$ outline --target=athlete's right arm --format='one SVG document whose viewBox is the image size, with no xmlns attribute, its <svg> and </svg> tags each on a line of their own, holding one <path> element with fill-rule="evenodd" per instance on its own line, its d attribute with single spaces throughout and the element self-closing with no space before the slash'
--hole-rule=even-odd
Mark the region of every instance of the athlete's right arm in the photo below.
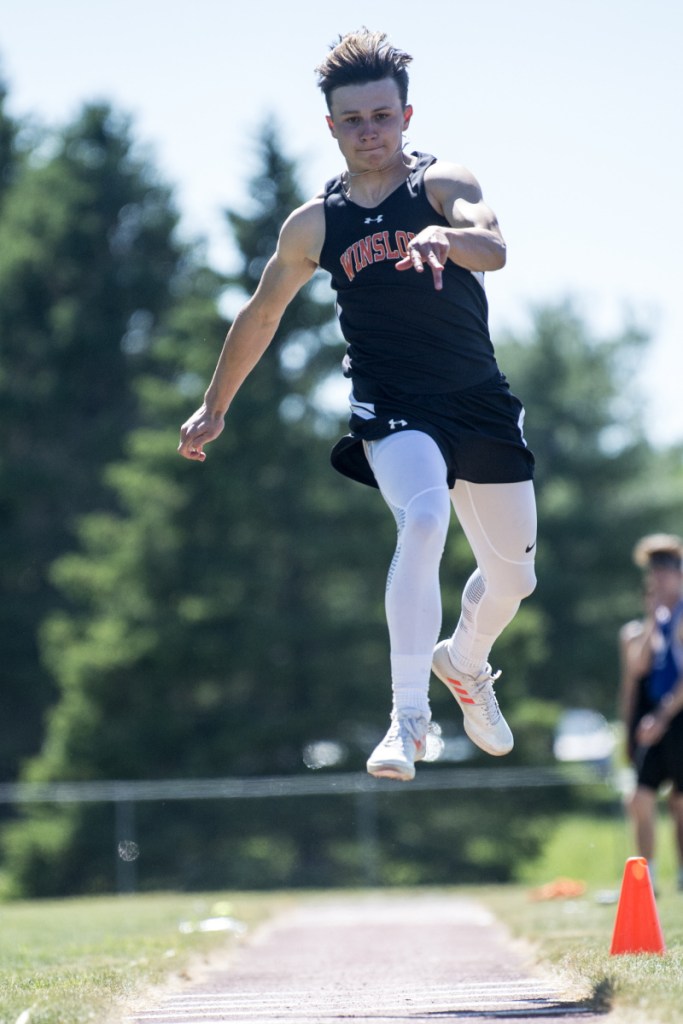
<svg viewBox="0 0 683 1024">
<path fill-rule="evenodd" d="M 627 756 L 632 760 L 635 755 L 634 737 L 635 717 L 639 700 L 639 690 L 642 679 L 651 671 L 654 619 L 649 615 L 645 620 L 633 620 L 622 626 L 619 632 L 619 654 L 620 676 L 618 708 L 625 735 Z"/>
<path fill-rule="evenodd" d="M 644 629 L 642 621 L 634 620 L 621 627 L 618 638 L 619 664 L 620 669 L 618 703 L 619 716 L 623 725 L 628 757 L 632 758 L 634 752 L 631 748 L 631 735 L 636 704 L 637 688 L 640 674 L 635 664 L 640 660 L 635 649 L 640 647 L 640 642 Z"/>
<path fill-rule="evenodd" d="M 316 270 L 324 238 L 324 214 L 322 200 L 316 198 L 293 212 L 282 227 L 276 251 L 267 264 L 254 294 L 237 315 L 227 335 L 203 403 L 181 428 L 178 452 L 189 460 L 205 461 L 204 445 L 218 437 L 223 429 L 225 415 L 234 397 L 271 342 L 287 306 Z"/>
</svg>

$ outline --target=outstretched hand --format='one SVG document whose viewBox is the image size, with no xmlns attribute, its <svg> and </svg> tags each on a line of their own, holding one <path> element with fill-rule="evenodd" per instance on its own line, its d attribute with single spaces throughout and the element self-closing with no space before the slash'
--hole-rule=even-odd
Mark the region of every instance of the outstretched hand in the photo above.
<svg viewBox="0 0 683 1024">
<path fill-rule="evenodd" d="M 413 238 L 408 245 L 408 255 L 395 264 L 397 270 L 401 271 L 413 269 L 419 273 L 423 272 L 426 265 L 431 270 L 435 290 L 441 290 L 443 286 L 443 270 L 449 255 L 450 247 L 448 240 L 443 230 L 436 226 L 426 228 Z"/>
<path fill-rule="evenodd" d="M 203 404 L 181 427 L 178 451 L 182 456 L 190 460 L 203 462 L 206 458 L 206 454 L 203 449 L 205 444 L 216 439 L 224 429 L 224 416 L 210 413 Z"/>
</svg>

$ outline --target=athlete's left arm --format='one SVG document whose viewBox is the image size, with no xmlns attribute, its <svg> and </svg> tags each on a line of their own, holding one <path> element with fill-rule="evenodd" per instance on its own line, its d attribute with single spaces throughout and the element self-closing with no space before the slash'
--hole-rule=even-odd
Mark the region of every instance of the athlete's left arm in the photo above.
<svg viewBox="0 0 683 1024">
<path fill-rule="evenodd" d="M 495 214 L 484 201 L 479 183 L 467 169 L 461 166 L 437 161 L 425 172 L 425 187 L 427 196 L 434 209 L 446 219 L 450 226 L 431 225 L 421 231 L 410 243 L 408 256 L 396 265 L 398 270 L 414 269 L 421 273 L 426 265 L 433 271 L 435 288 L 442 288 L 441 272 L 448 258 L 470 271 L 492 271 L 504 267 L 506 259 L 506 246 Z"/>
</svg>

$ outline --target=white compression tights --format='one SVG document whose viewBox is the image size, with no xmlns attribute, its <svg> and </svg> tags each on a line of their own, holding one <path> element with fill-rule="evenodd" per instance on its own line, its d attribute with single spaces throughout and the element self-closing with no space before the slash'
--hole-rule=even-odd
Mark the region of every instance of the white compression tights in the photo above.
<svg viewBox="0 0 683 1024">
<path fill-rule="evenodd" d="M 520 603 L 535 587 L 534 559 L 536 534 L 536 511 L 532 481 L 508 484 L 475 484 L 459 480 L 450 492 L 447 485 L 445 460 L 433 439 L 419 431 L 406 431 L 366 444 L 365 449 L 383 497 L 395 516 L 398 531 L 397 544 L 387 579 L 386 612 L 390 639 L 393 695 L 396 709 L 429 712 L 428 691 L 432 653 L 441 629 L 441 605 L 439 569 L 453 506 L 478 564 L 463 591 L 460 618 L 449 644 L 450 657 L 461 670 L 478 673 L 487 661 L 492 645 L 517 612 Z"/>
</svg>

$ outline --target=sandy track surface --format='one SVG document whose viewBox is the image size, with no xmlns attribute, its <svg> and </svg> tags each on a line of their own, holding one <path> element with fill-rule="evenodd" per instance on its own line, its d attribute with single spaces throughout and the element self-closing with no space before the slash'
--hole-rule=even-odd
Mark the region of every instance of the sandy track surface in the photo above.
<svg viewBox="0 0 683 1024">
<path fill-rule="evenodd" d="M 187 989 L 160 997 L 156 1004 L 138 1008 L 125 1018 L 126 1024 L 286 1024 L 331 1024 L 354 1021 L 370 1024 L 436 1024 L 443 1021 L 469 1022 L 540 1021 L 549 1024 L 606 1020 L 564 989 L 561 978 L 539 974 L 486 909 L 471 901 L 442 895 L 372 895 L 338 899 L 321 899 L 278 917 L 259 931 L 236 953 L 227 954 L 225 963 L 208 971 L 200 983 L 188 983 Z"/>
</svg>

